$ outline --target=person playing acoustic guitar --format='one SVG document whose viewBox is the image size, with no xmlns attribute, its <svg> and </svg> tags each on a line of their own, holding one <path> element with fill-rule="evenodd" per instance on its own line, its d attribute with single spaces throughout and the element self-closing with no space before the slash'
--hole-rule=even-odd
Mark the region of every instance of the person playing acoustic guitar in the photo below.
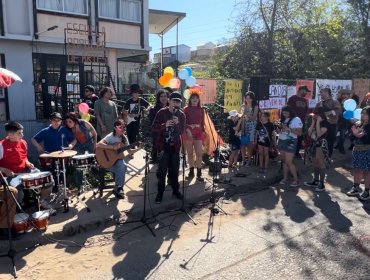
<svg viewBox="0 0 370 280">
<path fill-rule="evenodd" d="M 145 109 L 145 110 L 151 105 L 147 101 L 138 95 L 143 93 L 138 84 L 132 84 L 130 87 L 130 93 L 132 97 L 125 102 L 124 108 L 124 112 L 126 120 L 127 126 L 126 125 L 127 136 L 130 143 L 135 143 L 139 132 L 141 115 L 142 110 Z"/>
<path fill-rule="evenodd" d="M 130 145 L 127 137 L 124 133 L 124 121 L 121 119 L 119 119 L 114 122 L 113 132 L 110 133 L 97 143 L 97 148 L 102 148 L 102 149 L 118 151 L 124 147 Z M 124 194 L 123 189 L 125 181 L 125 177 L 127 168 L 127 166 L 124 159 L 117 159 L 115 163 L 110 167 L 106 169 L 115 174 L 115 186 L 113 190 L 113 194 L 119 199 L 124 199 Z M 131 155 L 140 149 L 140 147 L 133 149 L 129 149 L 128 151 Z M 97 158 L 98 162 L 100 160 Z"/>
</svg>

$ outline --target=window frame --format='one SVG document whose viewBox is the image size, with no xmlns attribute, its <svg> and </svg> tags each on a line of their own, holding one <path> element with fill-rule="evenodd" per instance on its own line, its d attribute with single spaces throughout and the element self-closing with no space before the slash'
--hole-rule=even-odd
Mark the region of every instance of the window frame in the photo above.
<svg viewBox="0 0 370 280">
<path fill-rule="evenodd" d="M 125 22 L 135 24 L 142 24 L 143 20 L 143 14 L 142 16 L 143 10 L 143 0 L 132 0 L 130 1 L 138 2 L 140 7 L 140 11 L 139 13 L 140 17 L 139 21 L 137 21 L 126 19 L 119 18 L 115 17 L 116 18 L 103 16 L 100 13 L 100 8 L 99 10 L 100 5 L 100 1 L 105 1 L 103 0 L 98 0 L 98 8 L 97 6 L 98 14 L 98 18 L 101 19 L 112 21 Z M 119 4 L 121 0 L 116 0 L 114 1 L 119 1 Z M 118 8 L 118 11 L 120 11 L 120 8 Z M 131 0 L 127 0 L 129 1 Z"/>
<path fill-rule="evenodd" d="M 44 8 L 40 8 L 37 0 L 36 1 L 36 8 L 38 11 L 42 11 L 55 13 L 62 14 L 69 14 L 73 15 L 88 16 L 89 14 L 89 1 L 87 0 L 82 0 L 85 2 L 86 6 L 86 13 L 80 13 L 65 11 L 56 10 Z M 64 0 L 63 1 L 63 10 L 64 8 Z"/>
</svg>

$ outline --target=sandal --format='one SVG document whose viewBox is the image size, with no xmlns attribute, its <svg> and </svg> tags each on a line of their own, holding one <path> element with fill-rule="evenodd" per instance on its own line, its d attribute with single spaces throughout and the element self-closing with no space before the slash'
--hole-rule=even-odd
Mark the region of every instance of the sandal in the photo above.
<svg viewBox="0 0 370 280">
<path fill-rule="evenodd" d="M 297 181 L 293 181 L 290 185 L 290 187 L 294 187 L 293 188 L 301 186 L 299 185 L 301 184 Z"/>
</svg>

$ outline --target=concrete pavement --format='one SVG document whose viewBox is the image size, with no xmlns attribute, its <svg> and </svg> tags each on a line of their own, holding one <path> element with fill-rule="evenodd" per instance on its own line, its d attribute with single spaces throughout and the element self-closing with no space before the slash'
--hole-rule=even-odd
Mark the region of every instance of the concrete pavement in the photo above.
<svg viewBox="0 0 370 280">
<path fill-rule="evenodd" d="M 105 190 L 102 198 L 95 197 L 92 190 L 80 196 L 85 197 L 84 201 L 92 212 L 87 211 L 83 204 L 73 199 L 68 213 L 63 213 L 61 208 L 57 215 L 50 218 L 48 229 L 44 234 L 34 230 L 27 233 L 14 243 L 17 250 L 32 246 L 38 243 L 49 243 L 66 236 L 72 236 L 79 233 L 88 233 L 98 229 L 102 230 L 115 224 L 126 221 L 139 220 L 144 216 L 144 202 L 143 189 L 146 180 L 148 187 L 148 194 L 146 198 L 146 213 L 145 218 L 151 218 L 159 212 L 181 208 L 182 202 L 171 196 L 171 188 L 166 189 L 162 204 L 158 205 L 154 203 L 156 192 L 156 179 L 155 175 L 156 167 L 151 165 L 149 175 L 145 176 L 143 152 L 138 152 L 128 164 L 127 182 L 125 188 L 126 200 L 116 200 L 109 189 Z M 190 181 L 185 181 L 186 207 L 198 202 L 209 200 L 213 190 L 216 197 L 223 195 L 229 197 L 237 193 L 256 192 L 267 189 L 271 185 L 279 181 L 282 177 L 279 164 L 274 162 L 264 176 L 258 173 L 258 167 L 245 167 L 235 170 L 222 169 L 218 183 L 213 184 L 212 175 L 204 170 L 205 182 L 196 182 L 195 178 Z M 343 166 L 350 163 L 350 155 L 341 155 L 335 153 L 333 157 L 334 165 Z M 311 172 L 311 165 L 304 165 L 303 160 L 294 160 L 300 174 Z M 6 252 L 8 248 L 8 241 L 0 241 L 0 253 Z M 182 171 L 180 171 L 180 186 L 183 186 L 182 182 Z M 264 199 L 263 204 L 270 202 Z M 227 182 L 229 177 L 231 181 Z"/>
</svg>

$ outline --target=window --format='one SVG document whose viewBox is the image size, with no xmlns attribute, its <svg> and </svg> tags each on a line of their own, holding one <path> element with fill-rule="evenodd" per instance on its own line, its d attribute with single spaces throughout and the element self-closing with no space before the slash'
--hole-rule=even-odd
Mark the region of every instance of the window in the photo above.
<svg viewBox="0 0 370 280">
<path fill-rule="evenodd" d="M 137 23 L 141 23 L 141 0 L 99 0 L 99 16 L 105 18 L 114 19 L 133 22 Z"/>
<path fill-rule="evenodd" d="M 41 10 L 55 11 L 58 12 L 65 13 L 80 14 L 87 15 L 87 0 L 37 0 L 37 8 Z"/>
</svg>

